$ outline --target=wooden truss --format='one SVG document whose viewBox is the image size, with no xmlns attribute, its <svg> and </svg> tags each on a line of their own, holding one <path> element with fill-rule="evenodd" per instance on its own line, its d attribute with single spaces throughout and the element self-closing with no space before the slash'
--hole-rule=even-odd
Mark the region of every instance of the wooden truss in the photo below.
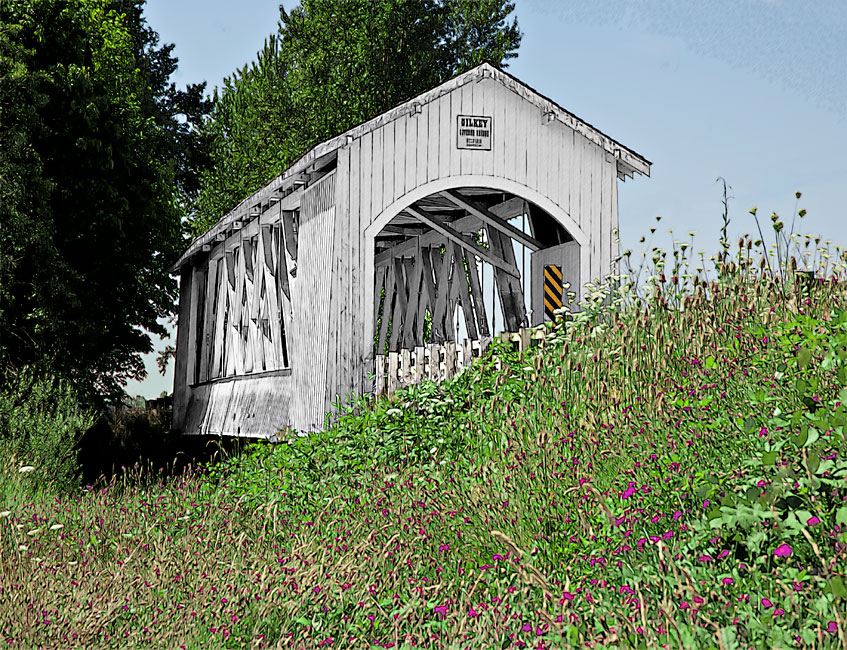
<svg viewBox="0 0 847 650">
<path fill-rule="evenodd" d="M 208 260 L 208 265 L 201 264 L 195 273 L 199 280 L 194 286 L 198 294 L 194 300 L 202 317 L 198 319 L 195 338 L 199 342 L 193 375 L 196 382 L 245 374 L 289 368 L 289 356 L 285 333 L 286 318 L 291 312 L 290 276 L 296 274 L 297 244 L 297 211 L 284 210 L 282 204 L 278 204 L 247 225 L 232 232 Z"/>
<path fill-rule="evenodd" d="M 461 307 L 468 338 L 475 339 L 492 336 L 482 294 L 478 259 L 491 265 L 507 330 L 516 331 L 528 323 L 519 269 L 516 264 L 512 238 L 535 251 L 542 247 L 538 241 L 508 223 L 508 219 L 524 211 L 523 202 L 512 199 L 488 208 L 455 191 L 440 192 L 442 210 L 418 205 L 406 207 L 397 221 L 384 228 L 385 242 L 398 235 L 401 239 L 375 256 L 376 274 L 374 312 L 376 353 L 453 340 L 452 323 L 456 308 Z M 484 232 L 488 246 L 484 247 L 477 240 L 478 232 Z"/>
</svg>

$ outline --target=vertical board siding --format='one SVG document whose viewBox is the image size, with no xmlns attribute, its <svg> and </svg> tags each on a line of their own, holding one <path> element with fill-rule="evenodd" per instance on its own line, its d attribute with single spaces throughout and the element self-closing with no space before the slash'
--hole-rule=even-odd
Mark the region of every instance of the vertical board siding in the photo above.
<svg viewBox="0 0 847 650">
<path fill-rule="evenodd" d="M 440 116 L 441 116 L 439 100 L 435 100 L 427 104 L 425 111 L 428 115 L 427 144 L 428 157 L 426 162 L 427 172 L 426 181 L 432 181 L 438 178 L 440 154 Z M 371 213 L 370 220 L 378 213 Z"/>
<path fill-rule="evenodd" d="M 383 152 L 382 152 L 384 163 L 382 166 L 383 186 L 383 195 L 380 207 L 384 208 L 392 203 L 395 197 L 394 190 L 397 161 L 395 157 L 395 134 L 397 123 L 395 120 L 382 127 L 383 137 Z"/>
<path fill-rule="evenodd" d="M 528 123 L 532 118 L 532 111 L 521 110 L 530 108 L 517 94 L 511 93 L 511 97 L 510 101 L 515 119 L 511 124 L 511 130 L 514 136 L 514 142 L 513 149 L 515 158 L 514 163 L 514 179 L 522 185 L 526 185 L 527 181 L 527 156 L 528 134 Z"/>
<path fill-rule="evenodd" d="M 610 242 L 610 259 L 615 260 L 620 254 L 620 235 L 618 211 L 618 190 L 617 167 L 614 158 L 607 166 L 607 176 L 606 183 L 608 202 L 604 207 L 611 212 L 612 223 L 613 237 L 612 242 Z M 615 268 L 614 273 L 620 273 L 620 268 Z"/>
<path fill-rule="evenodd" d="M 336 351 L 328 349 L 329 341 L 331 267 L 335 213 L 335 175 L 333 171 L 305 191 L 301 204 L 298 243 L 298 268 L 296 282 L 292 282 L 292 298 L 295 320 L 292 324 L 292 339 L 291 344 L 293 384 L 297 391 L 296 399 L 292 400 L 292 427 L 302 431 L 313 431 L 322 428 L 324 414 L 328 356 Z"/>
<path fill-rule="evenodd" d="M 408 184 L 408 189 L 424 184 L 427 180 L 427 170 L 429 155 L 429 128 L 431 112 L 430 104 L 421 105 L 421 113 L 417 115 L 414 119 L 417 125 L 416 138 L 411 144 L 415 148 L 416 162 L 416 175 L 414 181 Z"/>
<path fill-rule="evenodd" d="M 504 88 L 498 84 L 492 89 L 493 101 L 492 100 L 493 126 L 492 155 L 493 161 L 493 175 L 499 177 L 504 177 L 506 155 L 505 151 L 506 139 L 505 135 L 508 129 L 505 106 L 506 92 Z"/>
<path fill-rule="evenodd" d="M 403 159 L 404 165 L 403 189 L 404 193 L 417 185 L 417 146 L 419 141 L 417 132 L 420 121 L 418 116 L 407 116 L 404 119 L 405 124 L 404 153 Z"/>
<path fill-rule="evenodd" d="M 189 370 L 191 354 L 190 335 L 193 330 L 192 323 L 192 298 L 195 292 L 193 288 L 194 280 L 194 268 L 190 265 L 181 268 L 179 288 L 179 308 L 177 325 L 176 348 L 176 355 L 174 371 L 173 415 L 175 426 L 181 424 L 188 398 Z"/>
<path fill-rule="evenodd" d="M 345 252 L 342 238 L 346 228 L 346 216 L 345 212 L 346 200 L 340 201 L 338 194 L 349 186 L 350 147 L 343 147 L 338 153 L 335 173 L 336 181 L 334 190 L 337 195 L 332 198 L 336 208 L 334 221 L 324 236 L 333 239 L 329 262 L 324 281 L 329 285 L 329 296 L 326 313 L 328 324 L 328 333 L 326 347 L 327 364 L 324 398 L 336 391 L 339 372 L 343 372 L 343 335 L 341 324 L 346 304 L 341 294 L 344 282 L 342 271 L 345 261 Z"/>
<path fill-rule="evenodd" d="M 384 175 L 383 141 L 384 127 L 374 130 L 372 145 L 372 155 L 369 167 L 371 171 L 371 210 L 373 214 L 379 214 L 383 209 L 383 173 Z"/>
<path fill-rule="evenodd" d="M 408 116 L 404 116 L 394 122 L 394 162 L 393 166 L 394 176 L 393 191 L 390 197 L 390 203 L 404 195 L 406 191 L 406 177 L 407 153 L 406 149 Z"/>
<path fill-rule="evenodd" d="M 542 118 L 539 111 L 535 115 L 531 115 L 526 125 L 526 163 L 527 167 L 526 182 L 529 187 L 537 187 L 537 164 L 538 134 Z"/>
<path fill-rule="evenodd" d="M 455 117 L 450 108 L 451 95 L 445 95 L 436 100 L 439 113 L 439 131 L 436 135 L 439 151 L 439 158 L 437 162 L 437 168 L 435 171 L 434 178 L 438 179 L 450 173 L 451 155 L 454 146 L 455 130 Z"/>
<path fill-rule="evenodd" d="M 337 208 L 348 212 L 349 227 L 347 240 L 348 252 L 349 280 L 347 284 L 347 298 L 349 306 L 350 323 L 349 328 L 349 340 L 343 343 L 349 346 L 349 377 L 346 383 L 340 382 L 340 392 L 358 394 L 362 393 L 360 366 L 362 362 L 360 346 L 363 338 L 361 332 L 364 325 L 359 315 L 361 304 L 358 290 L 362 280 L 362 269 L 359 263 L 359 244 L 361 224 L 360 213 L 361 149 L 357 141 L 350 150 L 349 183 L 346 206 L 337 205 Z M 345 193 L 337 188 L 337 194 L 342 197 Z"/>
<path fill-rule="evenodd" d="M 480 158 L 481 162 L 481 168 L 479 172 L 483 175 L 493 175 L 494 164 L 495 146 L 494 142 L 495 136 L 494 129 L 500 128 L 494 121 L 495 108 L 494 101 L 496 89 L 494 87 L 495 81 L 486 78 L 477 84 L 477 90 L 475 94 L 475 110 L 482 114 L 492 117 L 492 150 L 486 153 Z"/>
<path fill-rule="evenodd" d="M 473 87 L 476 83 L 469 83 L 462 86 L 457 92 L 454 101 L 457 101 L 458 105 L 455 114 L 470 115 L 474 114 L 473 99 Z M 475 154 L 479 154 L 480 152 L 465 150 L 457 150 L 457 164 L 454 168 L 458 174 L 468 174 L 472 173 L 471 166 Z M 458 120 L 454 116 L 453 121 L 457 129 Z"/>
</svg>

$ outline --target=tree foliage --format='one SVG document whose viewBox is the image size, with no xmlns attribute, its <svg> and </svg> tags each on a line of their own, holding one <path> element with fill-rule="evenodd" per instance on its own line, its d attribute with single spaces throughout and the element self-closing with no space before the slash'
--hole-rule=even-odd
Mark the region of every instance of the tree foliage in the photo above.
<svg viewBox="0 0 847 650">
<path fill-rule="evenodd" d="M 158 47 L 158 35 L 146 25 L 142 13 L 143 0 L 4 0 L 0 5 L 0 379 L 27 365 L 42 365 L 72 379 L 82 391 L 116 394 L 124 380 L 145 375 L 141 354 L 153 349 L 147 332 L 167 334 L 159 320 L 172 312 L 177 287 L 166 271 L 183 245 L 181 217 L 198 188 L 196 168 L 202 163 L 202 145 L 195 127 L 209 109 L 200 84 L 179 92 L 168 80 L 177 65 L 170 46 Z"/>
<path fill-rule="evenodd" d="M 206 128 L 213 164 L 203 173 L 192 228 L 196 235 L 203 231 L 246 196 L 278 174 L 314 145 L 342 132 L 486 60 L 502 67 L 515 56 L 521 37 L 516 18 L 509 18 L 514 9 L 513 1 L 499 0 L 305 0 L 289 13 L 282 9 L 277 33 L 270 36 L 254 62 L 234 73 L 215 96 L 215 107 Z"/>
</svg>

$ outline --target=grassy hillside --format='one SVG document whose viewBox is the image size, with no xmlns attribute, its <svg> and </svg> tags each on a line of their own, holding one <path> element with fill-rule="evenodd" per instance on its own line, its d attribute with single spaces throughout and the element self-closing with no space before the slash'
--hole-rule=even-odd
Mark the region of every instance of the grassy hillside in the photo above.
<svg viewBox="0 0 847 650">
<path fill-rule="evenodd" d="M 351 407 L 327 432 L 274 446 L 258 444 L 223 462 L 164 481 L 133 471 L 113 483 L 65 495 L 44 488 L 43 467 L 20 473 L 27 458 L 5 458 L 0 524 L 0 624 L 10 647 L 121 647 L 462 648 L 661 647 L 734 648 L 847 647 L 847 464 L 844 432 L 847 377 L 847 316 L 844 285 L 834 280 L 809 283 L 796 273 L 777 283 L 745 240 L 717 283 L 679 264 L 687 249 L 672 253 L 677 263 L 666 271 L 659 253 L 642 294 L 625 280 L 618 292 L 596 287 L 578 319 L 558 322 L 544 346 L 521 355 L 501 342 L 462 376 L 440 385 L 426 384 Z"/>
</svg>

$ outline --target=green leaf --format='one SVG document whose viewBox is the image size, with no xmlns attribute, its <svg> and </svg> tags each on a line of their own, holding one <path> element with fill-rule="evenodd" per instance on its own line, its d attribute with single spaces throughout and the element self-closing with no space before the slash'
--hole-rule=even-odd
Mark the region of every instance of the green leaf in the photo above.
<svg viewBox="0 0 847 650">
<path fill-rule="evenodd" d="M 829 582 L 830 591 L 838 598 L 847 599 L 847 587 L 840 576 L 834 576 Z"/>
<path fill-rule="evenodd" d="M 705 361 L 705 367 L 708 369 L 714 368 L 716 364 L 716 360 L 713 356 L 709 356 Z"/>
<path fill-rule="evenodd" d="M 762 465 L 766 467 L 768 466 L 772 466 L 775 462 L 778 455 L 778 451 L 774 450 L 763 453 L 762 458 Z"/>
<path fill-rule="evenodd" d="M 801 445 L 805 447 L 809 447 L 813 445 L 819 438 L 819 434 L 817 429 L 813 427 L 808 427 L 808 433 L 807 440 Z"/>
<path fill-rule="evenodd" d="M 805 369 L 809 364 L 811 362 L 812 354 L 810 350 L 804 347 L 803 347 L 798 350 L 797 355 L 798 364 L 801 368 Z"/>
</svg>

